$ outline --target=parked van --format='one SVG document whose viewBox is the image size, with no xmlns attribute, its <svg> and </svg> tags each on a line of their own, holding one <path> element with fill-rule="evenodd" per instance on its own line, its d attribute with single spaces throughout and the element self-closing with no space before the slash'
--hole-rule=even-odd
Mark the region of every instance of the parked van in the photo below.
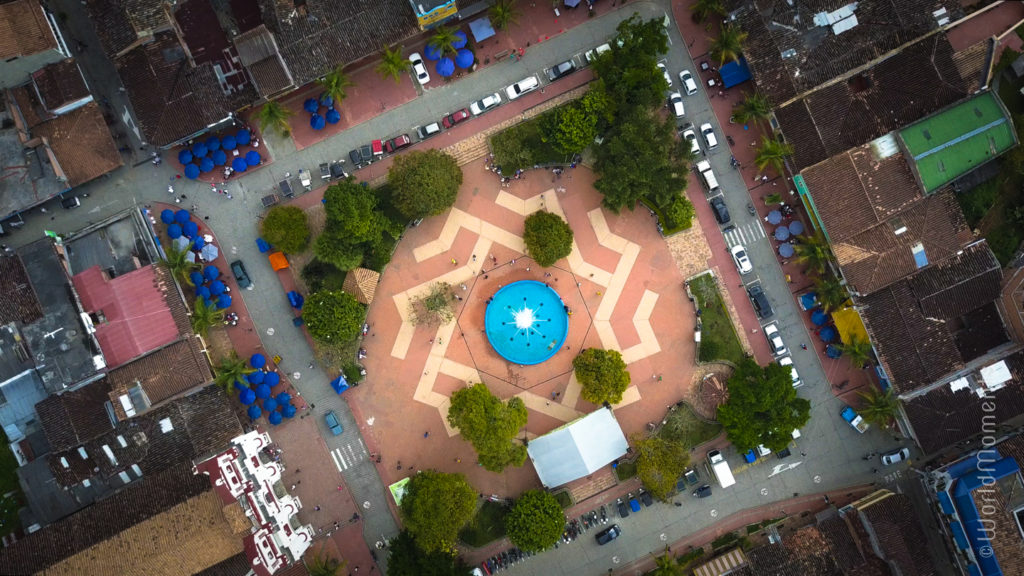
<svg viewBox="0 0 1024 576">
<path fill-rule="evenodd" d="M 710 163 L 706 160 L 702 160 L 696 164 L 697 170 L 703 180 L 706 187 L 709 193 L 714 194 L 718 193 L 720 190 L 717 180 L 711 168 Z"/>
<path fill-rule="evenodd" d="M 718 450 L 713 450 L 708 452 L 707 456 L 709 464 L 721 487 L 726 488 L 736 483 L 732 474 L 731 469 L 724 457 Z"/>
</svg>

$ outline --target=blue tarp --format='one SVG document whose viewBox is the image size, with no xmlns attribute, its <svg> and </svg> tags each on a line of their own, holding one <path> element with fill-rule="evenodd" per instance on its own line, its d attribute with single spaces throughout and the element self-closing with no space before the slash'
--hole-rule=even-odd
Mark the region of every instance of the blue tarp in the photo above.
<svg viewBox="0 0 1024 576">
<path fill-rule="evenodd" d="M 287 293 L 287 297 L 289 302 L 292 307 L 301 310 L 303 306 L 304 302 L 304 298 L 299 292 L 295 291 L 291 291 Z"/>
<path fill-rule="evenodd" d="M 483 17 L 469 23 L 470 30 L 476 42 L 480 42 L 495 35 L 495 32 L 488 17 Z"/>
<path fill-rule="evenodd" d="M 739 62 L 732 61 L 720 67 L 720 74 L 724 88 L 729 88 L 750 80 L 752 76 L 749 68 L 745 59 L 741 57 Z"/>
<path fill-rule="evenodd" d="M 349 386 L 343 374 L 338 376 L 338 377 L 330 382 L 330 386 L 334 389 L 337 394 L 340 394 L 349 388 Z"/>
<path fill-rule="evenodd" d="M 966 550 L 969 546 L 967 539 L 960 522 L 956 521 L 951 521 L 949 524 L 955 543 L 960 550 Z"/>
<path fill-rule="evenodd" d="M 270 244 L 261 238 L 257 238 L 256 242 L 260 253 L 265 253 L 270 250 L 271 247 Z"/>
</svg>

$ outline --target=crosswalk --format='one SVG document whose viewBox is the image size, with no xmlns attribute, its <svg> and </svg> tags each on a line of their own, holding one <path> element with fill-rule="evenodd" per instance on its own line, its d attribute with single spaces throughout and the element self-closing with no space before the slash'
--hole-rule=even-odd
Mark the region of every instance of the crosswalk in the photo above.
<svg viewBox="0 0 1024 576">
<path fill-rule="evenodd" d="M 339 472 L 346 470 L 368 457 L 368 452 L 361 438 L 357 438 L 357 442 L 351 442 L 341 447 L 331 450 L 330 454 Z"/>
<path fill-rule="evenodd" d="M 732 226 L 724 230 L 723 233 L 727 246 L 731 247 L 738 244 L 746 245 L 752 242 L 760 239 L 766 236 L 764 229 L 760 221 L 753 221 L 741 226 Z"/>
</svg>

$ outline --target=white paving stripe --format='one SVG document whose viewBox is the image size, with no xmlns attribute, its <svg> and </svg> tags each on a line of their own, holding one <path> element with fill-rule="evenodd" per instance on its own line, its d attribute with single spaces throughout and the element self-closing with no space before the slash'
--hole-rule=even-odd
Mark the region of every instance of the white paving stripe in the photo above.
<svg viewBox="0 0 1024 576">
<path fill-rule="evenodd" d="M 756 221 L 747 224 L 740 227 L 736 227 L 723 234 L 729 247 L 739 244 L 745 244 L 759 239 L 765 237 L 765 232 L 760 222 Z"/>
</svg>

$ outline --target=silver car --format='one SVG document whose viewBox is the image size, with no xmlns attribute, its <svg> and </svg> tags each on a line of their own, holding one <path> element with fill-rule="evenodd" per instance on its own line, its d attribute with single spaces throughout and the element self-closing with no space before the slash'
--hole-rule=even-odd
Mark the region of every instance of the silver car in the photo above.
<svg viewBox="0 0 1024 576">
<path fill-rule="evenodd" d="M 501 98 L 498 92 L 490 95 L 486 96 L 470 105 L 470 110 L 473 115 L 476 116 L 480 115 L 489 110 L 497 106 L 501 103 Z"/>
<path fill-rule="evenodd" d="M 883 465 L 893 465 L 908 460 L 910 454 L 908 448 L 902 448 L 895 451 L 884 454 L 881 457 L 881 461 Z"/>
</svg>

